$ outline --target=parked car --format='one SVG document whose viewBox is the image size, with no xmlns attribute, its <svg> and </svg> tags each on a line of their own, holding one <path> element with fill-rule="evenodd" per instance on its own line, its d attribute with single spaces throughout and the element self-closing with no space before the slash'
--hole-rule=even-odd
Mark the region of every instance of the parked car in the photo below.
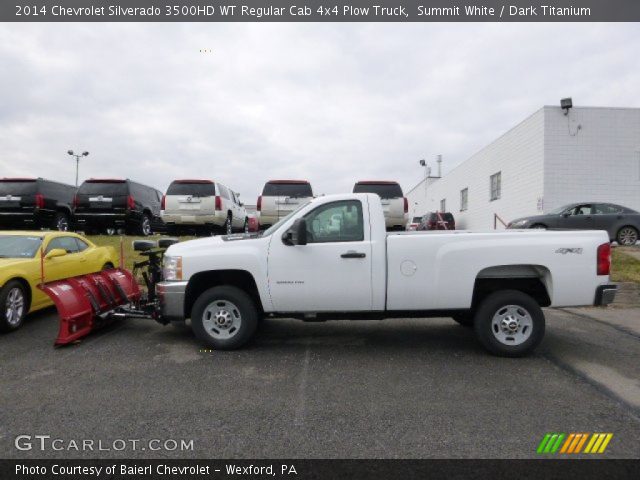
<svg viewBox="0 0 640 480">
<path fill-rule="evenodd" d="M 259 214 L 260 228 L 267 228 L 313 198 L 313 193 L 311 185 L 307 180 L 269 180 L 263 187 L 262 195 L 258 197 L 256 209 Z"/>
<path fill-rule="evenodd" d="M 542 215 L 519 218 L 509 223 L 507 228 L 516 229 L 534 228 L 545 229 L 569 229 L 592 230 L 606 230 L 611 241 L 616 241 L 621 245 L 633 245 L 637 243 L 640 230 L 640 213 L 629 208 L 609 203 L 597 203 L 577 203 L 565 205 Z"/>
<path fill-rule="evenodd" d="M 41 255 L 44 248 L 43 268 L 46 281 L 53 281 L 99 271 L 117 266 L 119 262 L 115 249 L 111 247 L 98 247 L 85 237 L 71 232 L 9 231 L 0 233 L 0 331 L 10 331 L 18 329 L 23 323 L 26 314 L 53 305 L 49 297 L 36 286 L 41 282 Z"/>
<path fill-rule="evenodd" d="M 247 213 L 237 194 L 228 187 L 218 182 L 207 180 L 186 179 L 188 180 L 175 180 L 171 183 L 162 199 L 161 214 L 168 231 L 172 233 L 195 229 L 211 234 L 221 232 L 229 234 L 236 230 L 248 231 L 249 223 Z"/>
<path fill-rule="evenodd" d="M 476 233 L 440 232 L 429 235 L 387 234 L 382 205 L 379 196 L 371 194 L 343 194 L 318 197 L 301 207 L 289 217 L 257 236 L 247 236 L 230 242 L 217 237 L 171 244 L 164 256 L 164 280 L 155 286 L 160 300 L 159 317 L 163 321 L 181 321 L 190 317 L 193 331 L 200 342 L 217 349 L 237 349 L 253 337 L 261 316 L 315 320 L 332 319 L 368 319 L 451 316 L 464 326 L 474 326 L 478 339 L 492 353 L 507 356 L 520 356 L 531 352 L 543 339 L 545 327 L 544 307 L 603 305 L 613 301 L 617 287 L 609 282 L 610 246 L 605 232 L 513 232 L 509 231 Z M 569 247 L 584 254 L 562 254 Z"/>
<path fill-rule="evenodd" d="M 406 230 L 409 231 L 413 231 L 417 230 L 422 218 L 421 216 L 414 216 L 408 224 L 407 222 Z"/>
<path fill-rule="evenodd" d="M 381 199 L 385 219 L 385 223 L 387 230 L 405 230 L 408 216 L 408 201 L 398 183 L 394 181 L 359 181 L 354 186 L 353 193 L 373 193 L 378 195 Z"/>
<path fill-rule="evenodd" d="M 98 232 L 111 234 L 120 229 L 125 229 L 127 234 L 144 235 L 149 235 L 155 230 L 161 230 L 163 225 L 160 215 L 160 208 L 162 193 L 152 187 L 141 184 L 128 179 L 89 179 L 81 184 L 74 199 L 74 217 L 76 228 L 88 232 Z"/>
<path fill-rule="evenodd" d="M 50 228 L 62 231 L 69 230 L 72 213 L 73 198 L 77 187 L 40 178 L 1 178 L 0 183 L 0 217 L 2 228 Z"/>
<path fill-rule="evenodd" d="M 430 212 L 422 217 L 417 230 L 421 231 L 428 230 L 455 230 L 456 228 L 455 220 L 453 214 L 449 212 Z"/>
</svg>

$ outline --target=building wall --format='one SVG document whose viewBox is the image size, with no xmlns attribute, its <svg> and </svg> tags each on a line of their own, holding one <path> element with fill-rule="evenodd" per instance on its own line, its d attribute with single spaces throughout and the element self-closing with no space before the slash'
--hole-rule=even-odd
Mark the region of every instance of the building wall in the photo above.
<svg viewBox="0 0 640 480">
<path fill-rule="evenodd" d="M 568 203 L 587 201 L 600 201 L 620 204 L 640 211 L 640 108 L 610 108 L 574 107 L 566 117 L 560 107 L 544 107 L 545 127 L 544 210 L 548 211 Z"/>
<path fill-rule="evenodd" d="M 453 214 L 456 219 L 457 228 L 480 230 L 492 229 L 494 224 L 494 212 L 507 222 L 521 216 L 534 214 L 542 207 L 544 171 L 544 159 L 545 109 L 540 109 L 525 120 L 439 179 L 434 179 L 427 186 L 425 197 L 424 181 L 407 193 L 411 214 L 414 207 L 416 216 L 426 212 L 440 210 L 440 199 L 446 199 L 446 209 Z M 490 201 L 490 175 L 501 171 L 501 197 L 497 200 Z M 460 212 L 460 191 L 468 187 L 468 209 Z"/>
</svg>

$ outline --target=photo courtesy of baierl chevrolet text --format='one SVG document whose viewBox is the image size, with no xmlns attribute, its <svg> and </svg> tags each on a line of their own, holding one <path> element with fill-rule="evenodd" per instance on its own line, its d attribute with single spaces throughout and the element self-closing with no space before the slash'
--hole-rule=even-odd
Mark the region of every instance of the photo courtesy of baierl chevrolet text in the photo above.
<svg viewBox="0 0 640 480">
<path fill-rule="evenodd" d="M 0 9 L 0 480 L 449 479 L 636 479 L 640 463 L 640 0 L 3 0 Z"/>
</svg>

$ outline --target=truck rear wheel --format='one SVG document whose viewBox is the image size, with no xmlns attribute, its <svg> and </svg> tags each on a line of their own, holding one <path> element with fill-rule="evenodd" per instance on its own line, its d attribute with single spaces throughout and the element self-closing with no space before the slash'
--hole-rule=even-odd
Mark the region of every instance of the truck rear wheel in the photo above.
<svg viewBox="0 0 640 480">
<path fill-rule="evenodd" d="M 258 313 L 255 303 L 247 293 L 237 287 L 227 286 L 219 286 L 208 289 L 199 296 L 192 309 L 191 318 L 192 328 L 197 338 L 205 345 L 215 349 L 228 350 L 237 349 L 249 341 L 255 332 L 258 321 Z"/>
<path fill-rule="evenodd" d="M 509 357 L 516 357 L 525 356 L 536 348 L 543 339 L 545 330 L 545 319 L 541 308 L 533 298 L 523 292 L 515 290 L 503 290 L 491 294 L 484 299 L 477 310 L 474 320 L 475 330 L 479 340 L 485 348 L 495 355 Z"/>
</svg>

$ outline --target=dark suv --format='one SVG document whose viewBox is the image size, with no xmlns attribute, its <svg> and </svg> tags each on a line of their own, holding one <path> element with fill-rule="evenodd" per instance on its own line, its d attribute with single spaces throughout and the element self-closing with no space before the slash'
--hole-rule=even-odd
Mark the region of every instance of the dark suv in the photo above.
<svg viewBox="0 0 640 480">
<path fill-rule="evenodd" d="M 2 228 L 51 228 L 63 231 L 68 230 L 72 213 L 72 205 L 76 187 L 40 178 L 1 178 L 0 183 L 0 224 Z"/>
<path fill-rule="evenodd" d="M 89 179 L 80 186 L 74 200 L 76 228 L 89 232 L 104 232 L 108 234 L 112 234 L 123 228 L 127 234 L 147 236 L 154 230 L 161 229 L 163 225 L 160 215 L 160 208 L 162 196 L 161 192 L 149 186 L 143 185 L 127 179 Z"/>
<path fill-rule="evenodd" d="M 455 230 L 456 226 L 453 214 L 446 212 L 431 212 L 423 216 L 417 228 L 418 231 L 429 230 Z"/>
</svg>

